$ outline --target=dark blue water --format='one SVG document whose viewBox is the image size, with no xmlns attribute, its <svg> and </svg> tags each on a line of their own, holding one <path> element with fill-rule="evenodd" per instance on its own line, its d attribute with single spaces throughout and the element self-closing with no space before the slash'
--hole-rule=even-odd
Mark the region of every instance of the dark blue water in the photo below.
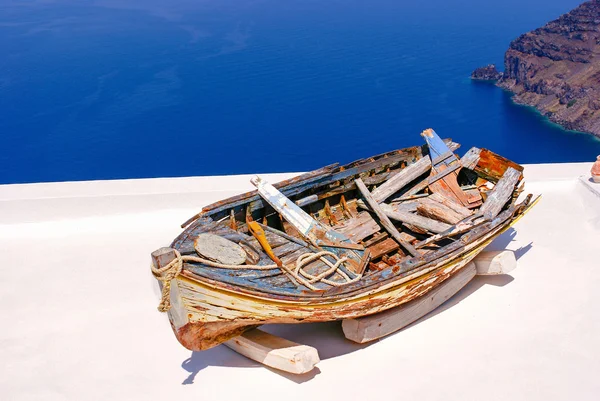
<svg viewBox="0 0 600 401">
<path fill-rule="evenodd" d="M 131 1 L 127 0 L 35 2 L 0 0 L 0 183 L 297 171 L 310 170 L 336 161 L 345 162 L 390 150 L 422 143 L 418 132 L 429 127 L 464 144 L 461 153 L 473 145 L 489 148 L 520 163 L 590 161 L 600 152 L 600 142 L 588 135 L 565 131 L 550 123 L 529 108 L 513 105 L 508 94 L 491 85 L 471 82 L 468 77 L 473 68 L 492 62 L 500 65 L 509 42 L 522 33 L 539 26 L 576 6 L 580 0 L 505 0 L 501 2 L 438 0 L 407 2 L 394 0 L 292 1 L 190 1 Z"/>
</svg>

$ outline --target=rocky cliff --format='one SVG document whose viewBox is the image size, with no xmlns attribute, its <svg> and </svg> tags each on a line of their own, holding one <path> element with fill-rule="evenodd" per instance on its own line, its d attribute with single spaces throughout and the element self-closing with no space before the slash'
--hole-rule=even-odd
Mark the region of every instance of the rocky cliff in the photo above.
<svg viewBox="0 0 600 401">
<path fill-rule="evenodd" d="M 505 70 L 498 82 L 499 86 L 513 92 L 515 102 L 533 106 L 552 120 L 567 128 L 591 133 L 600 136 L 600 0 L 592 0 L 581 5 L 568 13 L 538 29 L 522 35 L 511 43 L 504 60 Z"/>
</svg>

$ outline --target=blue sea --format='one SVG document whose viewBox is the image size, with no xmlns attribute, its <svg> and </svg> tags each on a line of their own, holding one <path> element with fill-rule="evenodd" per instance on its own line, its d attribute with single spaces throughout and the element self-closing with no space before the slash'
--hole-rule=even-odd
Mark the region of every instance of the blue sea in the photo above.
<svg viewBox="0 0 600 401">
<path fill-rule="evenodd" d="M 472 82 L 468 77 L 474 68 L 493 62 L 500 67 L 510 41 L 576 7 L 580 0 L 505 0 L 498 2 L 446 0 L 413 1 L 383 0 L 263 0 L 192 0 L 0 1 L 0 183 L 185 176 L 246 173 L 304 171 L 335 162 L 346 162 L 387 151 L 423 143 L 419 133 L 428 127 L 463 144 L 460 155 L 472 146 L 485 147 L 521 163 L 593 161 L 600 152 L 600 141 L 587 134 L 566 131 L 548 121 L 532 109 L 511 103 L 510 95 L 490 84 Z"/>
</svg>

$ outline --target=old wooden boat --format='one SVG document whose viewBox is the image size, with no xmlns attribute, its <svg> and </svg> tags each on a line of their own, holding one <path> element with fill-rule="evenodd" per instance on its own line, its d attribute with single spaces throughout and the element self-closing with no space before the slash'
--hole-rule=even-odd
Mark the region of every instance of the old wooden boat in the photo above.
<svg viewBox="0 0 600 401">
<path fill-rule="evenodd" d="M 169 246 L 153 253 L 153 273 L 162 285 L 163 297 L 158 310 L 167 312 L 177 339 L 189 350 L 206 350 L 261 324 L 333 321 L 375 314 L 423 296 L 462 269 L 496 237 L 520 219 L 539 200 L 523 194 L 523 167 L 486 149 L 472 148 L 460 159 L 453 153 L 460 146 L 450 140 L 442 141 L 432 129 L 422 132 L 426 144 L 362 159 L 344 166 L 331 165 L 273 185 L 257 177 L 252 182 L 258 189 L 209 205 L 181 226 L 185 229 Z"/>
</svg>

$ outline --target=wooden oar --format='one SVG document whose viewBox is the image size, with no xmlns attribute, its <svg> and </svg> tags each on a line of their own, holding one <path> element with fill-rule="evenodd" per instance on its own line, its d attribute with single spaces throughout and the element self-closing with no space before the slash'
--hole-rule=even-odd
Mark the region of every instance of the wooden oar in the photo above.
<svg viewBox="0 0 600 401">
<path fill-rule="evenodd" d="M 315 220 L 307 213 L 280 192 L 265 180 L 259 177 L 255 177 L 250 181 L 257 189 L 261 197 L 268 203 L 305 238 L 315 246 L 331 252 L 335 254 L 340 258 L 344 257 L 348 258 L 346 263 L 348 268 L 353 272 L 361 275 L 369 259 L 368 253 L 363 247 L 355 243 L 349 238 L 343 234 Z"/>
<path fill-rule="evenodd" d="M 461 188 L 457 181 L 457 177 L 462 166 L 460 161 L 435 132 L 433 129 L 426 129 L 421 134 L 428 144 L 432 167 L 431 174 L 429 180 L 429 187 L 432 192 L 437 193 L 449 199 L 455 200 L 466 207 L 475 207 L 480 198 L 469 198 Z"/>
</svg>

